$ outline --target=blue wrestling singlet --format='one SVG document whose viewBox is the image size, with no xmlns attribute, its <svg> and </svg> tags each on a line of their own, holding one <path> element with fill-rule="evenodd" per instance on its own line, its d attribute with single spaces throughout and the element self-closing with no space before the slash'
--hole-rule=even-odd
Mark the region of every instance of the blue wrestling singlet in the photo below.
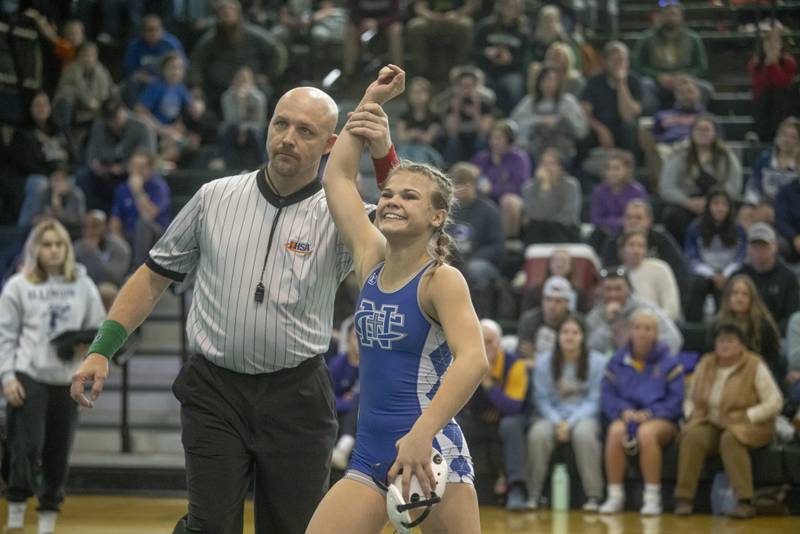
<svg viewBox="0 0 800 534">
<path fill-rule="evenodd" d="M 419 305 L 418 294 L 420 280 L 430 267 L 430 262 L 405 286 L 393 292 L 384 292 L 380 287 L 379 279 L 383 268 L 382 263 L 371 273 L 361 291 L 355 315 L 355 330 L 359 341 L 360 357 L 360 382 L 361 386 L 356 439 L 350 462 L 349 469 L 385 480 L 386 473 L 396 457 L 395 443 L 409 431 L 435 395 L 452 361 L 452 356 L 441 327 L 426 316 Z M 449 468 L 448 483 L 473 483 L 474 473 L 468 447 L 461 430 L 455 420 L 451 420 L 435 437 L 432 444 L 446 459 Z"/>
</svg>

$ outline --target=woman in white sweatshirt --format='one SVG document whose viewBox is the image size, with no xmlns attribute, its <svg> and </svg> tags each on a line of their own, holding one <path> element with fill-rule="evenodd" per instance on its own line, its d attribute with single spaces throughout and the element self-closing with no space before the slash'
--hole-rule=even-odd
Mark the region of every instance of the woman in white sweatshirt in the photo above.
<svg viewBox="0 0 800 534">
<path fill-rule="evenodd" d="M 680 295 L 676 279 L 670 265 L 659 259 L 647 257 L 648 244 L 646 231 L 633 231 L 624 234 L 620 242 L 620 256 L 627 271 L 631 285 L 637 295 L 646 299 L 664 311 L 674 321 L 679 321 L 682 315 Z"/>
<path fill-rule="evenodd" d="M 75 263 L 73 248 L 66 229 L 54 219 L 46 219 L 33 228 L 25 246 L 25 259 L 22 271 L 11 278 L 0 295 L 0 375 L 7 404 L 9 464 L 7 533 L 21 533 L 27 499 L 36 493 L 39 501 L 39 534 L 52 534 L 59 506 L 63 500 L 68 467 L 67 462 L 77 423 L 77 406 L 70 397 L 69 387 L 72 375 L 80 361 L 79 353 L 87 347 L 70 343 L 60 352 L 52 341 L 68 332 L 97 328 L 105 317 L 105 311 L 98 291 L 83 267 Z"/>
</svg>

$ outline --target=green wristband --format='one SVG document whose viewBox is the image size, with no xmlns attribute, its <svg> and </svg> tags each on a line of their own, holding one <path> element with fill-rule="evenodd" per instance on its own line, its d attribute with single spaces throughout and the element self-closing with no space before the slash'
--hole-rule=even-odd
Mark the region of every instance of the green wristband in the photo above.
<svg viewBox="0 0 800 534">
<path fill-rule="evenodd" d="M 101 325 L 95 338 L 88 351 L 89 354 L 96 353 L 100 354 L 110 359 L 122 346 L 127 339 L 128 335 L 124 326 L 118 322 L 113 320 L 105 320 Z"/>
</svg>

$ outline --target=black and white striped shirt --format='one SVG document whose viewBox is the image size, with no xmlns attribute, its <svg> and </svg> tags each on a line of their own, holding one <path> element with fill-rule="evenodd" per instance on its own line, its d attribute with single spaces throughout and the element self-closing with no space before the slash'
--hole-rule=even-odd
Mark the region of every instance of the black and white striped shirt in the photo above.
<svg viewBox="0 0 800 534">
<path fill-rule="evenodd" d="M 332 327 L 334 297 L 338 286 L 352 268 L 352 258 L 337 234 L 320 181 L 316 181 L 287 197 L 279 197 L 268 187 L 263 170 L 219 179 L 206 184 L 189 201 L 150 252 L 146 265 L 159 274 L 180 282 L 189 272 L 196 271 L 193 302 L 188 316 L 187 333 L 191 349 L 203 355 L 214 364 L 239 373 L 258 374 L 295 366 L 327 349 Z M 264 299 L 260 304 L 254 297 L 263 266 Z"/>
</svg>

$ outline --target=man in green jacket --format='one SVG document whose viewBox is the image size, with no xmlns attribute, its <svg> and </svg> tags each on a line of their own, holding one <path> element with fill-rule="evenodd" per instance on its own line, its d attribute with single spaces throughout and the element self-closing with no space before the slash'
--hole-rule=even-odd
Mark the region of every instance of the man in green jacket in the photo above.
<svg viewBox="0 0 800 534">
<path fill-rule="evenodd" d="M 672 106 L 674 87 L 679 76 L 687 74 L 700 79 L 707 75 L 708 65 L 705 47 L 700 36 L 685 25 L 683 9 L 678 0 L 662 0 L 658 3 L 661 7 L 655 26 L 644 34 L 642 38 L 635 45 L 632 59 L 633 69 L 642 76 L 645 90 L 645 108 L 647 113 L 653 113 L 659 109 L 664 109 Z M 705 100 L 714 91 L 710 83 L 701 80 L 700 84 Z"/>
</svg>

